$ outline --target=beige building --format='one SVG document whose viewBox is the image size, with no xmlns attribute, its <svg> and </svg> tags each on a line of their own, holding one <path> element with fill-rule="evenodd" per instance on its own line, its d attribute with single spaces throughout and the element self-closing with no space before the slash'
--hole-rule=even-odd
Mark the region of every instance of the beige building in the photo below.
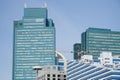
<svg viewBox="0 0 120 80">
<path fill-rule="evenodd" d="M 37 76 L 38 80 L 66 80 L 66 72 L 62 71 L 58 71 L 58 66 L 54 65 L 55 66 L 48 65 L 47 66 L 43 66 L 42 69 L 43 70 L 38 70 L 38 72 Z"/>
</svg>

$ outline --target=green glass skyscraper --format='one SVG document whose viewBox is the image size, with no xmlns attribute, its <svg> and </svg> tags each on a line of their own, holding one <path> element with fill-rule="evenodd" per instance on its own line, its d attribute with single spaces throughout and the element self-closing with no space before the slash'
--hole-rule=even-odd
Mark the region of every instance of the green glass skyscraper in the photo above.
<svg viewBox="0 0 120 80">
<path fill-rule="evenodd" d="M 78 57 L 79 54 L 78 54 L 81 50 L 81 44 L 80 43 L 76 43 L 76 45 L 75 43 L 73 47 L 74 55 L 74 59 L 77 60 L 79 59 L 79 55 Z"/>
<path fill-rule="evenodd" d="M 82 43 L 82 51 L 84 51 L 88 52 L 83 54 L 90 54 L 90 53 L 95 57 L 93 58 L 97 58 L 100 54 L 100 53 L 104 51 L 108 51 L 113 53 L 113 57 L 115 55 L 120 56 L 120 32 L 114 31 L 109 30 L 111 29 L 107 29 L 93 28 L 88 28 L 84 33 L 83 31 L 81 39 Z"/>
<path fill-rule="evenodd" d="M 47 12 L 47 8 L 25 8 L 24 11 L 24 15 L 22 19 L 23 20 L 15 20 L 14 23 L 14 30 L 13 53 L 13 80 L 36 80 L 36 71 L 33 70 L 32 67 L 35 66 L 51 65 L 55 65 L 55 48 L 56 50 L 55 41 L 55 29 L 54 24 L 52 20 L 53 19 L 48 19 Z"/>
</svg>

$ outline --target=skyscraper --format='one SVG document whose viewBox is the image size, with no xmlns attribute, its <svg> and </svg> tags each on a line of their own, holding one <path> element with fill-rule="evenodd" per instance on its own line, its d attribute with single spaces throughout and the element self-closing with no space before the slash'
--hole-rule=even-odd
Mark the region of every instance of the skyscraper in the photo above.
<svg viewBox="0 0 120 80">
<path fill-rule="evenodd" d="M 74 58 L 75 60 L 79 59 L 78 52 L 82 51 L 81 50 L 81 44 L 80 43 L 76 43 L 76 45 L 75 43 L 73 47 L 74 53 Z"/>
<path fill-rule="evenodd" d="M 54 24 L 52 20 L 53 19 L 48 19 L 47 10 L 47 8 L 43 7 L 41 8 L 24 8 L 24 15 L 22 19 L 23 20 L 15 20 L 14 23 L 14 30 L 13 53 L 13 80 L 36 80 L 36 72 L 32 70 L 32 67 L 35 66 L 54 65 L 55 65 L 55 48 L 56 50 L 55 41 L 55 29 Z"/>
<path fill-rule="evenodd" d="M 91 52 L 95 59 L 96 58 L 97 58 L 101 52 L 105 51 L 112 52 L 114 57 L 114 55 L 120 55 L 120 32 L 114 31 L 109 30 L 111 29 L 107 29 L 93 28 L 89 28 L 84 32 L 82 34 L 81 40 L 82 38 L 81 42 L 82 40 L 82 50 L 84 51 Z"/>
</svg>

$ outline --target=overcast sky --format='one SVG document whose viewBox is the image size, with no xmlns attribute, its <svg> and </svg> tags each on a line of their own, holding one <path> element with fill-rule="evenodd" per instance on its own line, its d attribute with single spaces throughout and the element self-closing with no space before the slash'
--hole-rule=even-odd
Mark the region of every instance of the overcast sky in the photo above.
<svg viewBox="0 0 120 80">
<path fill-rule="evenodd" d="M 80 43 L 81 41 L 81 33 L 85 31 L 86 29 L 90 27 L 99 28 L 105 28 L 110 29 L 114 31 L 120 31 L 120 0 L 46 0 L 48 7 L 49 18 L 52 18 L 55 24 L 56 30 L 56 46 L 57 50 L 64 51 L 72 51 L 73 49 L 73 44 L 76 43 Z M 13 33 L 13 20 L 18 19 L 22 19 L 24 7 L 24 4 L 25 0 L 1 0 L 0 3 L 0 80 L 12 80 L 12 59 Z M 27 6 L 28 7 L 41 7 L 41 6 L 45 0 L 26 0 Z M 72 54 L 66 54 L 68 53 L 64 54 L 67 59 L 71 59 L 72 58 Z"/>
</svg>

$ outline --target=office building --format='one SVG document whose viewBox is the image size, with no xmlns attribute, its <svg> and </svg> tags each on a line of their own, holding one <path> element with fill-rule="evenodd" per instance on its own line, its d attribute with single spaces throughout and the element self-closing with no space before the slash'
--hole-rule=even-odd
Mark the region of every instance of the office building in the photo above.
<svg viewBox="0 0 120 80">
<path fill-rule="evenodd" d="M 48 12 L 46 7 L 41 7 L 43 8 L 24 8 L 24 15 L 21 20 L 15 20 L 14 23 L 14 31 L 13 54 L 13 79 L 11 80 L 36 80 L 36 72 L 33 70 L 32 69 L 33 66 L 38 66 L 51 65 L 55 65 L 55 48 L 56 50 L 55 41 L 55 29 L 54 24 L 52 20 L 48 18 Z"/>
<path fill-rule="evenodd" d="M 97 58 L 100 54 L 100 53 L 104 51 L 108 51 L 113 53 L 113 56 L 119 56 L 120 54 L 120 32 L 114 31 L 109 30 L 111 29 L 105 29 L 93 28 L 89 28 L 84 32 L 83 32 L 81 37 L 82 47 L 82 51 L 84 51 L 88 52 L 83 54 L 92 54 L 94 58 Z"/>
<path fill-rule="evenodd" d="M 73 47 L 74 55 L 74 59 L 77 60 L 78 60 L 80 56 L 77 56 L 82 54 L 78 54 L 81 50 L 81 44 L 80 43 L 76 43 L 76 45 L 75 43 Z"/>
<path fill-rule="evenodd" d="M 97 79 L 102 80 L 119 80 L 120 78 L 120 58 L 114 58 L 112 57 L 112 53 L 110 52 L 105 52 L 101 53 L 101 54 L 98 60 L 94 60 L 92 56 L 93 55 L 86 55 L 82 56 L 80 61 L 74 61 L 76 60 L 70 61 L 68 61 L 67 64 L 67 80 L 99 80 Z"/>
</svg>

